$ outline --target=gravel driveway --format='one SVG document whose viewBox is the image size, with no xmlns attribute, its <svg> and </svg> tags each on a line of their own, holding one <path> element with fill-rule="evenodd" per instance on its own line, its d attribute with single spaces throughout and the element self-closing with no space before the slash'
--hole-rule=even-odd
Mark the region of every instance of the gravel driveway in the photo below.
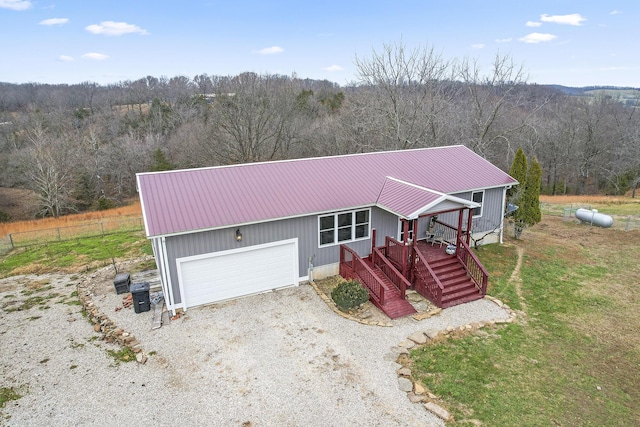
<svg viewBox="0 0 640 427">
<path fill-rule="evenodd" d="M 507 312 L 485 299 L 443 310 L 439 315 L 420 321 L 409 318 L 396 320 L 393 327 L 367 326 L 342 318 L 329 309 L 309 285 L 244 298 L 222 304 L 190 309 L 185 316 L 160 329 L 152 330 L 151 312 L 136 314 L 130 309 L 115 310 L 123 299 L 113 291 L 112 274 L 106 273 L 107 281 L 95 274 L 95 280 L 104 284 L 95 291 L 94 302 L 120 326 L 134 334 L 146 352 L 155 352 L 144 365 L 133 363 L 116 364 L 106 351 L 117 347 L 100 340 L 90 324 L 82 318 L 79 307 L 61 301 L 75 289 L 69 276 L 48 277 L 50 291 L 64 296 L 50 299 L 48 310 L 37 307 L 9 313 L 0 309 L 0 356 L 4 387 L 14 387 L 25 396 L 9 403 L 1 411 L 3 424 L 32 426 L 109 425 L 139 423 L 158 425 L 269 426 L 417 426 L 442 425 L 441 421 L 418 404 L 412 404 L 398 387 L 396 355 L 391 349 L 413 332 L 509 317 Z M 0 280 L 0 303 L 14 298 L 29 282 L 43 277 L 26 276 Z"/>
</svg>

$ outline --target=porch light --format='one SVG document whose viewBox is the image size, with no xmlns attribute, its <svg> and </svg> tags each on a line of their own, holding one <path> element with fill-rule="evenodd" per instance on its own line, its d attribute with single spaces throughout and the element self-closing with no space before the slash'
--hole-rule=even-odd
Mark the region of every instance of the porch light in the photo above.
<svg viewBox="0 0 640 427">
<path fill-rule="evenodd" d="M 242 235 L 242 234 L 239 229 L 239 227 L 236 231 L 235 236 L 236 234 L 236 241 L 240 242 L 241 241 L 243 236 Z"/>
</svg>

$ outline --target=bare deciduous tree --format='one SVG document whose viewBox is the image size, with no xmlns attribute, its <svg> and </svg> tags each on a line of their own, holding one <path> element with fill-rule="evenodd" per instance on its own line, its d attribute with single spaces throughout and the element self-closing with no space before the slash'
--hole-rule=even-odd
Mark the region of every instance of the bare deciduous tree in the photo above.
<svg viewBox="0 0 640 427">
<path fill-rule="evenodd" d="M 409 51 L 401 41 L 394 45 L 384 44 L 381 53 L 374 50 L 369 58 L 356 58 L 355 63 L 357 70 L 357 82 L 361 91 L 368 95 L 362 99 L 362 108 L 366 109 L 368 115 L 378 125 L 376 129 L 391 148 L 400 149 L 437 145 L 439 140 L 439 116 L 447 101 L 442 82 L 452 79 L 451 63 L 443 59 L 441 55 L 436 53 L 433 47 L 419 47 Z"/>
</svg>

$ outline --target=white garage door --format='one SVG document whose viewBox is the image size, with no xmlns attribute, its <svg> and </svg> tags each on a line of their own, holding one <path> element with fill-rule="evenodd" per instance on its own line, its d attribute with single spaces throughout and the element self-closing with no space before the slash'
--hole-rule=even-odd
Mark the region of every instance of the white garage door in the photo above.
<svg viewBox="0 0 640 427">
<path fill-rule="evenodd" d="M 288 240 L 238 249 L 177 259 L 178 274 L 183 293 L 185 307 L 190 307 L 238 297 L 298 284 L 298 262 L 297 239 Z"/>
</svg>

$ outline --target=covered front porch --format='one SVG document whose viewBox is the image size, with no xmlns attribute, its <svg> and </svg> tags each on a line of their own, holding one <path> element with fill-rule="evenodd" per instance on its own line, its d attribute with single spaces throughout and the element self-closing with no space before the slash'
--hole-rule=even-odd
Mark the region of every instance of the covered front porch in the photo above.
<svg viewBox="0 0 640 427">
<path fill-rule="evenodd" d="M 344 244 L 340 248 L 340 275 L 346 278 L 358 280 L 368 289 L 371 301 L 391 318 L 399 318 L 416 312 L 406 298 L 406 289 L 414 289 L 438 307 L 444 308 L 482 298 L 486 294 L 488 275 L 486 270 L 470 247 L 473 214 L 472 210 L 479 206 L 473 202 L 440 194 L 436 200 L 404 217 L 400 216 L 400 227 L 399 240 L 392 236 L 384 236 L 384 245 L 376 245 L 377 240 L 376 231 L 372 230 L 372 252 L 364 258 Z M 441 220 L 445 216 L 447 221 Z"/>
</svg>

